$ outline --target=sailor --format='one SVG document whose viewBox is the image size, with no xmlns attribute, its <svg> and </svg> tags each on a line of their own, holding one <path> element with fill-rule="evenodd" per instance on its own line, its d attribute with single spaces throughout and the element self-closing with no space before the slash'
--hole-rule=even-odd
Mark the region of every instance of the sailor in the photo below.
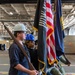
<svg viewBox="0 0 75 75">
<path fill-rule="evenodd" d="M 15 42 L 15 40 L 11 45 L 9 49 L 9 54 L 10 64 L 9 75 L 37 75 L 38 72 L 35 70 L 31 70 L 29 69 L 29 65 L 27 59 L 26 58 L 18 46 Z M 24 24 L 19 24 L 21 23 L 17 24 L 16 24 L 14 28 L 14 35 L 19 42 L 23 47 L 24 48 L 25 48 L 27 54 L 30 59 L 29 51 L 28 53 L 28 51 L 25 47 L 22 42 L 25 38 L 25 34 L 26 28 Z"/>
</svg>

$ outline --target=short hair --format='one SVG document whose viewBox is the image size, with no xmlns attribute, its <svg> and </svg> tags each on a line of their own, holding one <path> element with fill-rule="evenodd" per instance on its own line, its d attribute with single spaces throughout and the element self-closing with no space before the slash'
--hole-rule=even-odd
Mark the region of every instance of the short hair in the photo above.
<svg viewBox="0 0 75 75">
<path fill-rule="evenodd" d="M 17 33 L 19 32 L 15 31 L 14 34 L 15 37 L 17 37 Z"/>
<path fill-rule="evenodd" d="M 17 33 L 21 33 L 25 31 L 15 31 L 14 34 L 15 37 L 17 37 Z"/>
<path fill-rule="evenodd" d="M 25 44 L 26 44 L 30 42 L 29 40 L 25 40 Z"/>
</svg>

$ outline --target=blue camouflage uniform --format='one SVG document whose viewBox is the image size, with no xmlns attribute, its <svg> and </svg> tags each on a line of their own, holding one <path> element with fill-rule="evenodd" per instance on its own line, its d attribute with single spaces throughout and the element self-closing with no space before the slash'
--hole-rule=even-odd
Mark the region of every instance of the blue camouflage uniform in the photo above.
<svg viewBox="0 0 75 75">
<path fill-rule="evenodd" d="M 26 68 L 29 69 L 29 67 L 28 62 L 26 58 L 22 52 L 19 48 L 16 43 L 14 43 L 10 46 L 9 50 L 9 54 L 10 64 L 9 75 L 28 75 L 28 74 L 18 70 L 14 68 L 17 64 L 20 64 Z M 28 51 L 26 47 L 24 45 L 24 47 L 29 58 L 30 58 L 29 52 Z"/>
</svg>

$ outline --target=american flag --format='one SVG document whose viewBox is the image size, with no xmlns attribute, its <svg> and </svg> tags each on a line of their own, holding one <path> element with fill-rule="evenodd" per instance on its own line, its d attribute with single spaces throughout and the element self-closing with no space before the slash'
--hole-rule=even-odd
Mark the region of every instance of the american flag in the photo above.
<svg viewBox="0 0 75 75">
<path fill-rule="evenodd" d="M 52 9 L 51 2 L 50 0 L 46 0 L 46 23 L 47 27 L 46 31 L 47 35 L 46 34 L 47 38 L 46 40 L 47 42 L 47 54 L 48 62 L 50 65 L 54 63 L 56 60 L 57 62 L 56 57 L 55 44 L 54 30 L 53 17 Z"/>
</svg>

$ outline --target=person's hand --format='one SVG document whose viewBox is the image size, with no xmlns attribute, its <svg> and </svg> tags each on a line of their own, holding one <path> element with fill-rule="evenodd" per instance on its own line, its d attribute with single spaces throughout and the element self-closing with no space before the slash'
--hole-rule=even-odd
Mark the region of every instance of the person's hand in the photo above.
<svg viewBox="0 0 75 75">
<path fill-rule="evenodd" d="M 38 75 L 38 71 L 36 70 L 31 70 L 30 74 L 28 75 Z"/>
</svg>

